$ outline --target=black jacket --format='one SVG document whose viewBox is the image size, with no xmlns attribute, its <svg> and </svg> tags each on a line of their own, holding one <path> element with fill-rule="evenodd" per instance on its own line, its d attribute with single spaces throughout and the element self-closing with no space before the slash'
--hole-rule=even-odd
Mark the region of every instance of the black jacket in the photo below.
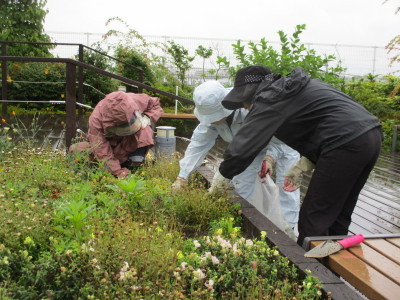
<svg viewBox="0 0 400 300">
<path fill-rule="evenodd" d="M 310 78 L 301 67 L 294 69 L 290 75 L 279 79 L 273 82 L 260 83 L 252 106 L 241 129 L 237 133 L 224 154 L 224 160 L 220 166 L 220 173 L 227 178 L 231 178 L 246 169 L 256 156 L 268 143 L 273 135 L 315 163 L 320 154 L 336 148 L 356 138 L 373 128 L 381 126 L 378 119 L 370 113 L 361 105 L 347 95 L 319 80 Z"/>
</svg>

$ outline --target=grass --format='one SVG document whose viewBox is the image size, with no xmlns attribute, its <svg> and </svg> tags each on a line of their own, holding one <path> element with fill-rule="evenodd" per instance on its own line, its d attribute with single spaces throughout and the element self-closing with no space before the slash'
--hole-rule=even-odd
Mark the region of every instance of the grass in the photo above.
<svg viewBox="0 0 400 300">
<path fill-rule="evenodd" d="M 82 157 L 73 157 L 28 146 L 22 143 L 16 146 L 1 149 L 0 170 L 0 219 L 3 225 L 0 229 L 0 299 L 149 299 L 241 299 L 246 298 L 269 299 L 312 299 L 326 298 L 317 279 L 310 274 L 304 276 L 284 257 L 280 256 L 277 250 L 268 246 L 264 236 L 252 241 L 241 237 L 239 210 L 224 194 L 208 194 L 201 177 L 193 174 L 188 188 L 175 193 L 170 187 L 179 171 L 178 158 L 160 159 L 145 166 L 124 180 L 115 179 L 100 165 L 88 165 Z"/>
</svg>

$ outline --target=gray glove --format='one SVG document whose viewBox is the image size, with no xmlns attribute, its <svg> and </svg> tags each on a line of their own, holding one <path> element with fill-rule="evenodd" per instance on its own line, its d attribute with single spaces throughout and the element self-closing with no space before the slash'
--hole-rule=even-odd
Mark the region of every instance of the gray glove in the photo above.
<svg viewBox="0 0 400 300">
<path fill-rule="evenodd" d="M 290 168 L 286 173 L 284 179 L 284 184 L 282 188 L 287 191 L 293 191 L 299 188 L 301 184 L 302 177 L 304 172 L 310 171 L 314 169 L 315 165 L 309 160 L 306 157 L 302 156 L 297 163 Z"/>
<path fill-rule="evenodd" d="M 212 181 L 211 186 L 208 191 L 210 193 L 214 193 L 220 191 L 226 190 L 230 188 L 229 186 L 230 180 L 222 176 L 222 174 L 218 171 L 217 171 L 214 176 Z"/>
<path fill-rule="evenodd" d="M 188 183 L 188 180 L 182 177 L 177 177 L 177 178 L 173 184 L 172 185 L 172 189 L 176 191 L 184 188 L 187 187 Z"/>
</svg>

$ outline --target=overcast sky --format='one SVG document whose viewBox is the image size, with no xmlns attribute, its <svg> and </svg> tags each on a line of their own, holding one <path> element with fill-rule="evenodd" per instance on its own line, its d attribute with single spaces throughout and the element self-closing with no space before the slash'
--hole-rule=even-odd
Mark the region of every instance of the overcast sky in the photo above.
<svg viewBox="0 0 400 300">
<path fill-rule="evenodd" d="M 48 13 L 45 20 L 45 31 L 104 33 L 111 29 L 121 29 L 115 25 L 105 26 L 106 21 L 113 17 L 119 17 L 142 35 L 175 36 L 251 40 L 258 41 L 264 37 L 271 42 L 279 39 L 277 33 L 279 29 L 290 35 L 294 32 L 295 25 L 306 24 L 307 28 L 301 37 L 302 42 L 374 46 L 383 47 L 394 37 L 400 33 L 400 13 L 395 14 L 396 7 L 400 6 L 400 0 L 390 0 L 383 5 L 384 0 L 224 0 L 203 0 L 197 1 L 182 0 L 47 0 Z"/>
</svg>

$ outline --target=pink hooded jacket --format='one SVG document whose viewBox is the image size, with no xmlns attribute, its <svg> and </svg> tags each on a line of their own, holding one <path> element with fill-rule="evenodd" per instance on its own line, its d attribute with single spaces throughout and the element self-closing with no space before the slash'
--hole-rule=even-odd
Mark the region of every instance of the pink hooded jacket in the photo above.
<svg viewBox="0 0 400 300">
<path fill-rule="evenodd" d="M 92 150 L 95 156 L 98 161 L 104 161 L 106 166 L 111 173 L 116 176 L 120 175 L 123 171 L 121 164 L 128 160 L 128 156 L 138 148 L 146 146 L 154 146 L 153 129 L 149 126 L 142 129 L 134 135 L 122 137 L 116 136 L 109 138 L 105 138 L 105 128 L 125 123 L 129 121 L 136 111 L 140 111 L 143 115 L 147 115 L 150 119 L 152 124 L 155 124 L 161 116 L 163 111 L 160 106 L 158 98 L 143 94 L 127 93 L 119 91 L 109 94 L 97 104 L 89 119 L 88 139 Z"/>
</svg>

